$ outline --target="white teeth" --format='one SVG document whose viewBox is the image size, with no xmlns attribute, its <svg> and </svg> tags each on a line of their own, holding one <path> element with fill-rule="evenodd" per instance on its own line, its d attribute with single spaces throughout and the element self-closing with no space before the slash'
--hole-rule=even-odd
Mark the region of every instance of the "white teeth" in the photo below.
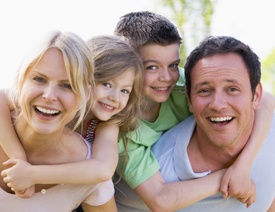
<svg viewBox="0 0 275 212">
<path fill-rule="evenodd" d="M 232 119 L 232 117 L 210 117 L 211 122 L 212 121 L 219 122 L 228 121 Z"/>
<path fill-rule="evenodd" d="M 41 112 L 48 114 L 55 114 L 60 112 L 57 110 L 49 110 L 38 106 L 35 108 Z"/>
<path fill-rule="evenodd" d="M 115 108 L 110 106 L 109 105 L 103 104 L 102 104 L 103 106 L 110 110 L 113 110 Z"/>
<path fill-rule="evenodd" d="M 153 89 L 162 91 L 167 90 L 167 87 L 165 88 L 156 87 Z"/>
</svg>

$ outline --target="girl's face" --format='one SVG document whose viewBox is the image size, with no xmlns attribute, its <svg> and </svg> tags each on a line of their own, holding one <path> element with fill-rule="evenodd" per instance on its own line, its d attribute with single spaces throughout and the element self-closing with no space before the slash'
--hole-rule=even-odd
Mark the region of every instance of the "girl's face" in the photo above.
<svg viewBox="0 0 275 212">
<path fill-rule="evenodd" d="M 130 68 L 121 75 L 114 78 L 106 82 L 97 83 L 94 90 L 94 102 L 92 108 L 92 114 L 100 120 L 105 121 L 109 120 L 112 116 L 118 113 L 124 109 L 127 104 L 131 92 L 133 87 L 134 81 L 135 73 L 134 69 Z"/>
<path fill-rule="evenodd" d="M 52 47 L 51 49 L 47 50 L 39 62 L 28 71 L 22 88 L 21 97 L 19 101 L 22 110 L 22 114 L 27 120 L 29 124 L 37 133 L 48 134 L 62 128 L 74 118 L 79 107 L 75 93 L 72 91 L 68 76 L 65 68 L 61 51 Z"/>
<path fill-rule="evenodd" d="M 150 45 L 143 46 L 140 50 L 140 54 L 143 61 L 144 66 L 145 70 L 144 83 L 143 94 L 146 100 L 149 101 L 159 103 L 166 101 L 168 99 L 171 92 L 179 78 L 178 64 L 180 63 L 179 52 L 180 44 L 172 44 L 167 46 L 163 46 L 156 44 L 148 44 Z"/>
</svg>

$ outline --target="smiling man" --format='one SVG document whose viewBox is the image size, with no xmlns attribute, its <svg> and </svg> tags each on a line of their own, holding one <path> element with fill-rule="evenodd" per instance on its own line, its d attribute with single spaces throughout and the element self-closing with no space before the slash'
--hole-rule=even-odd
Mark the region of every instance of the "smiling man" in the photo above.
<svg viewBox="0 0 275 212">
<path fill-rule="evenodd" d="M 190 111 L 193 112 L 193 116 L 180 123 L 165 133 L 153 147 L 153 151 L 159 162 L 161 167 L 160 171 L 166 182 L 173 182 L 203 177 L 213 172 L 227 168 L 235 161 L 248 141 L 252 132 L 255 115 L 255 111 L 259 109 L 262 93 L 260 63 L 258 57 L 248 46 L 232 37 L 220 36 L 218 37 L 208 37 L 200 43 L 198 47 L 191 52 L 185 65 L 186 87 Z M 275 152 L 275 117 L 273 116 L 272 126 L 266 139 L 253 164 L 251 171 L 251 177 L 257 187 L 257 200 L 249 209 L 235 198 L 224 199 L 220 193 L 205 199 L 179 211 L 267 211 L 274 211 L 273 203 L 275 195 Z"/>
</svg>

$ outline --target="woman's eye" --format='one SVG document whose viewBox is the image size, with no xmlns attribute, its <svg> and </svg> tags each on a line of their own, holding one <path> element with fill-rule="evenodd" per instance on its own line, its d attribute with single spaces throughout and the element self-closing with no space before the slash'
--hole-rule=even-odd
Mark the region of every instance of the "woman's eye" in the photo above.
<svg viewBox="0 0 275 212">
<path fill-rule="evenodd" d="M 72 88 L 70 84 L 62 84 L 61 87 L 72 90 Z"/>
<path fill-rule="evenodd" d="M 33 80 L 39 82 L 43 82 L 43 83 L 47 81 L 43 78 L 41 77 L 34 77 Z"/>
</svg>

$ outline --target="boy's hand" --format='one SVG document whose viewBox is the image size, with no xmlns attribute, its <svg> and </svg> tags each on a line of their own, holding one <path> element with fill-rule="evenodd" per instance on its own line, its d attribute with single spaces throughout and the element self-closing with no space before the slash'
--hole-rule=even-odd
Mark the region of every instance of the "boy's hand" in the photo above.
<svg viewBox="0 0 275 212">
<path fill-rule="evenodd" d="M 3 177 L 3 181 L 14 191 L 20 196 L 24 196 L 27 197 L 31 196 L 34 192 L 34 188 L 30 188 L 33 184 L 30 173 L 31 173 L 31 169 L 32 165 L 25 161 L 20 159 L 10 159 L 3 163 L 3 164 L 10 167 L 6 169 L 1 172 L 1 176 Z"/>
<path fill-rule="evenodd" d="M 256 187 L 254 181 L 250 179 L 250 174 L 249 169 L 238 169 L 232 165 L 232 166 L 228 168 L 223 177 L 221 182 L 220 191 L 222 194 L 224 199 L 225 198 L 233 197 L 244 203 L 249 207 L 256 201 Z"/>
</svg>

